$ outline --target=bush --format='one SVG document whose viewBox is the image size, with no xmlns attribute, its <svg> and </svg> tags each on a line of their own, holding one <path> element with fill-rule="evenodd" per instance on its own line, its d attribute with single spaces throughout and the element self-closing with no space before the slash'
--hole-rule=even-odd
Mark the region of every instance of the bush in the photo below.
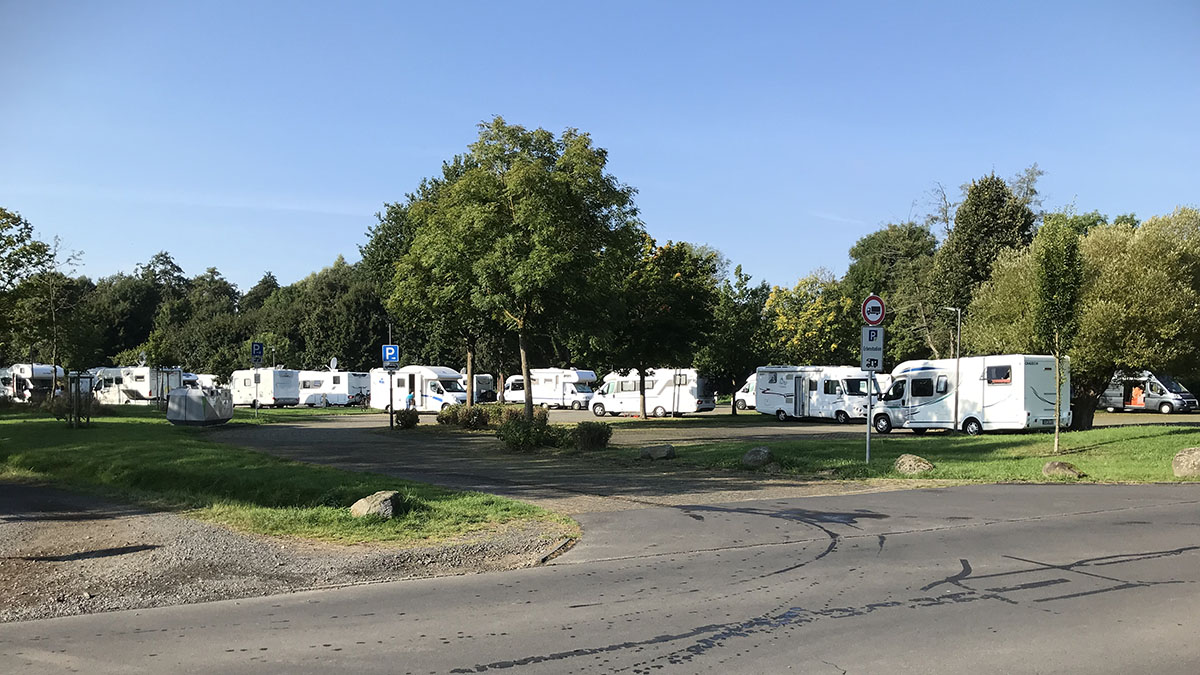
<svg viewBox="0 0 1200 675">
<path fill-rule="evenodd" d="M 582 452 L 603 449 L 607 447 L 612 435 L 612 428 L 610 424 L 599 422 L 579 422 L 571 432 L 571 439 L 576 449 Z"/>
<path fill-rule="evenodd" d="M 501 424 L 496 433 L 497 437 L 502 441 L 508 450 L 518 452 L 529 452 L 540 446 L 544 428 L 539 430 L 536 422 L 529 422 L 521 417 L 510 417 Z"/>
<path fill-rule="evenodd" d="M 460 426 L 466 429 L 475 430 L 487 428 L 490 418 L 489 412 L 482 406 L 476 405 L 474 406 L 462 406 L 457 412 L 457 421 Z"/>
<path fill-rule="evenodd" d="M 441 409 L 437 414 L 436 420 L 438 424 L 449 425 L 457 425 L 459 422 L 459 409 L 465 407 L 461 404 L 452 404 Z"/>
<path fill-rule="evenodd" d="M 407 409 L 403 410 L 399 410 L 394 413 L 395 423 L 396 427 L 400 429 L 410 429 L 416 427 L 419 421 L 419 414 L 417 410 L 413 409 Z M 441 415 L 439 412 L 439 422 L 441 422 Z"/>
</svg>

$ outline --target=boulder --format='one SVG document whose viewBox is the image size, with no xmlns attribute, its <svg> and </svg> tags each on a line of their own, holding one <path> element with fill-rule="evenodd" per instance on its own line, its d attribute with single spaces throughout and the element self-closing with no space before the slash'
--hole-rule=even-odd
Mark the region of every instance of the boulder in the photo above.
<svg viewBox="0 0 1200 675">
<path fill-rule="evenodd" d="M 668 444 L 659 445 L 643 447 L 640 451 L 640 457 L 643 459 L 649 459 L 653 460 L 660 459 L 671 459 L 676 457 L 675 449 L 672 445 Z"/>
<path fill-rule="evenodd" d="M 350 514 L 355 517 L 362 517 L 372 515 L 384 518 L 392 518 L 399 510 L 400 495 L 398 491 L 380 491 L 355 502 L 350 509 Z"/>
<path fill-rule="evenodd" d="M 748 468 L 757 468 L 762 467 L 771 462 L 772 458 L 770 450 L 764 446 L 758 446 L 747 451 L 741 459 L 741 466 Z"/>
<path fill-rule="evenodd" d="M 894 470 L 903 475 L 915 475 L 929 471 L 935 468 L 933 464 L 922 457 L 911 454 L 902 454 L 896 460 L 894 464 Z"/>
<path fill-rule="evenodd" d="M 1181 451 L 1176 454 L 1172 461 L 1172 466 L 1175 477 L 1195 477 L 1200 476 L 1200 448 L 1190 448 Z"/>
<path fill-rule="evenodd" d="M 1080 478 L 1086 475 L 1073 465 L 1067 462 L 1055 461 L 1050 461 L 1045 464 L 1042 470 L 1043 475 L 1047 477 Z"/>
</svg>

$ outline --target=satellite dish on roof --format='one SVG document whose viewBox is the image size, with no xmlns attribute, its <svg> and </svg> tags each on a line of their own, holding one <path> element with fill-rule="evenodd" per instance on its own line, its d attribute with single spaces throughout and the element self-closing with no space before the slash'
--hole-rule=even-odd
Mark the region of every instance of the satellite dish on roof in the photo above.
<svg viewBox="0 0 1200 675">
<path fill-rule="evenodd" d="M 331 371 L 336 371 L 337 369 L 338 360 L 335 356 L 330 359 L 329 367 Z"/>
</svg>

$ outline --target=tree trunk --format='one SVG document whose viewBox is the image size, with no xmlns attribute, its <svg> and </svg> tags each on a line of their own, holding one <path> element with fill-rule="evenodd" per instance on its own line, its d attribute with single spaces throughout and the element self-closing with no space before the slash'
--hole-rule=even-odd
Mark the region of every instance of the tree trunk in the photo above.
<svg viewBox="0 0 1200 675">
<path fill-rule="evenodd" d="M 466 357 L 466 404 L 468 407 L 474 405 L 474 365 L 473 363 L 474 349 L 472 342 L 468 342 L 467 346 Z"/>
<path fill-rule="evenodd" d="M 1061 357 L 1056 334 L 1056 345 L 1054 353 L 1054 370 L 1056 386 L 1054 412 L 1055 417 L 1054 422 L 1054 454 L 1059 454 L 1060 450 L 1061 404 L 1061 398 L 1062 376 L 1060 362 Z"/>
<path fill-rule="evenodd" d="M 738 382 L 736 378 L 731 382 L 733 382 L 731 392 L 731 413 L 733 416 L 737 416 L 736 395 L 739 389 L 738 386 Z"/>
<path fill-rule="evenodd" d="M 502 369 L 498 371 L 498 379 L 496 382 L 497 402 L 502 404 L 505 403 L 505 395 L 504 384 L 506 380 L 505 372 Z"/>
<path fill-rule="evenodd" d="M 647 417 L 645 387 L 645 368 L 639 367 L 638 372 L 639 372 L 640 416 L 643 420 Z"/>
<path fill-rule="evenodd" d="M 530 372 L 527 355 L 527 332 L 523 321 L 518 326 L 518 337 L 520 356 L 522 377 L 524 384 L 524 414 L 526 421 L 531 422 L 533 421 L 534 408 L 532 398 L 532 392 Z"/>
</svg>

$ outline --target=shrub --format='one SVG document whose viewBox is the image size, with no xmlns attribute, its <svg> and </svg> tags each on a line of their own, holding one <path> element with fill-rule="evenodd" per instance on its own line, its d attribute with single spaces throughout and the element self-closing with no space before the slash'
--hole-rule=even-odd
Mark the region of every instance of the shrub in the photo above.
<svg viewBox="0 0 1200 675">
<path fill-rule="evenodd" d="M 419 414 L 417 410 L 413 409 L 407 409 L 403 410 L 399 410 L 395 412 L 395 424 L 398 429 L 408 429 L 416 427 L 419 421 Z M 439 422 L 441 422 L 441 415 L 439 412 Z"/>
<path fill-rule="evenodd" d="M 576 449 L 582 452 L 603 449 L 607 447 L 612 435 L 612 428 L 610 424 L 599 422 L 580 422 L 571 431 L 571 439 Z"/>
<path fill-rule="evenodd" d="M 537 427 L 536 422 L 529 422 L 521 417 L 511 417 L 501 423 L 496 433 L 497 437 L 502 441 L 508 450 L 519 452 L 529 452 L 540 446 L 542 433 Z"/>
<path fill-rule="evenodd" d="M 483 406 L 475 405 L 473 406 L 463 406 L 458 410 L 457 419 L 459 425 L 464 428 L 474 430 L 487 428 L 490 417 L 489 413 Z"/>
<path fill-rule="evenodd" d="M 461 404 L 452 404 L 441 409 L 437 414 L 436 420 L 438 424 L 449 425 L 455 425 L 459 423 L 459 409 L 465 407 Z"/>
</svg>

